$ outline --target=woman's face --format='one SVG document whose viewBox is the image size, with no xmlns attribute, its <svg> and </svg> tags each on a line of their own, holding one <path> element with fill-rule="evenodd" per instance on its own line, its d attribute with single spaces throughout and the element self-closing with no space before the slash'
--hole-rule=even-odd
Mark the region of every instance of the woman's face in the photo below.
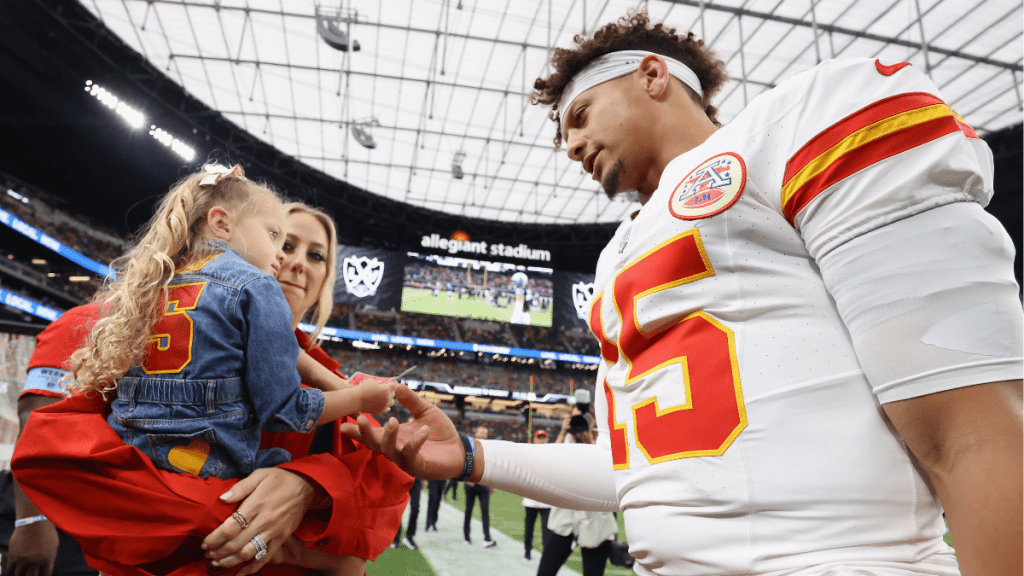
<svg viewBox="0 0 1024 576">
<path fill-rule="evenodd" d="M 326 230 L 320 222 L 309 213 L 295 212 L 288 215 L 286 225 L 286 236 L 283 248 L 285 258 L 277 277 L 283 292 L 293 312 L 293 327 L 297 325 L 303 314 L 318 302 L 327 272 L 329 242 Z"/>
</svg>

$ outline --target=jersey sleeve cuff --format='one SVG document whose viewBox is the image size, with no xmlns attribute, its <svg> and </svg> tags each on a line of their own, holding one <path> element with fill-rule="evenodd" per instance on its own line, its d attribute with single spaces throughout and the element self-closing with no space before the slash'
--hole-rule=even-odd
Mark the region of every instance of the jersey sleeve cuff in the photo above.
<svg viewBox="0 0 1024 576">
<path fill-rule="evenodd" d="M 1020 379 L 1024 376 L 1024 357 L 993 359 L 924 374 L 918 374 L 913 377 L 888 383 L 873 389 L 880 403 L 884 404 L 974 385 Z"/>
</svg>

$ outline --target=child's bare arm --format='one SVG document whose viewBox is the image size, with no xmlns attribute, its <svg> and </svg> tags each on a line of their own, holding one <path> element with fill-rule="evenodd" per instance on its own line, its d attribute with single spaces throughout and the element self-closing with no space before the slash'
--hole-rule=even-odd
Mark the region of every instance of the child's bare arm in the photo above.
<svg viewBox="0 0 1024 576">
<path fill-rule="evenodd" d="M 318 422 L 321 425 L 349 415 L 354 415 L 361 412 L 378 413 L 386 412 L 394 404 L 394 392 L 397 382 L 393 379 L 383 380 L 364 379 L 359 386 L 344 390 L 324 391 L 325 409 Z"/>
<path fill-rule="evenodd" d="M 298 371 L 303 382 L 308 385 L 325 391 L 336 390 L 346 390 L 352 387 L 347 380 L 324 366 L 315 360 L 304 351 L 300 351 L 297 366 Z"/>
</svg>

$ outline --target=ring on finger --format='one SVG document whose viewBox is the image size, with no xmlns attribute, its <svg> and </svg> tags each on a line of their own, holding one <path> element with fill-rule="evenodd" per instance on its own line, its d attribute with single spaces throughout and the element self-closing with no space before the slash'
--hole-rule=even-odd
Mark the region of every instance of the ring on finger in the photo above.
<svg viewBox="0 0 1024 576">
<path fill-rule="evenodd" d="M 256 534 L 250 541 L 256 549 L 256 553 L 253 559 L 258 561 L 264 557 L 267 553 L 267 546 L 261 534 Z"/>
<path fill-rule="evenodd" d="M 249 523 L 241 512 L 235 511 L 231 515 L 240 525 L 243 530 L 248 527 Z"/>
</svg>

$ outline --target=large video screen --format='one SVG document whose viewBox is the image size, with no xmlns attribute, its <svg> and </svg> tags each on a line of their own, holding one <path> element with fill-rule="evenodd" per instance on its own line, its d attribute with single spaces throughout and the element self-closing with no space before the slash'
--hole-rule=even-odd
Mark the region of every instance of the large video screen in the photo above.
<svg viewBox="0 0 1024 576">
<path fill-rule="evenodd" d="M 552 326 L 553 273 L 551 269 L 444 256 L 410 253 L 405 267 L 401 301 L 401 311 L 548 327 Z"/>
</svg>

